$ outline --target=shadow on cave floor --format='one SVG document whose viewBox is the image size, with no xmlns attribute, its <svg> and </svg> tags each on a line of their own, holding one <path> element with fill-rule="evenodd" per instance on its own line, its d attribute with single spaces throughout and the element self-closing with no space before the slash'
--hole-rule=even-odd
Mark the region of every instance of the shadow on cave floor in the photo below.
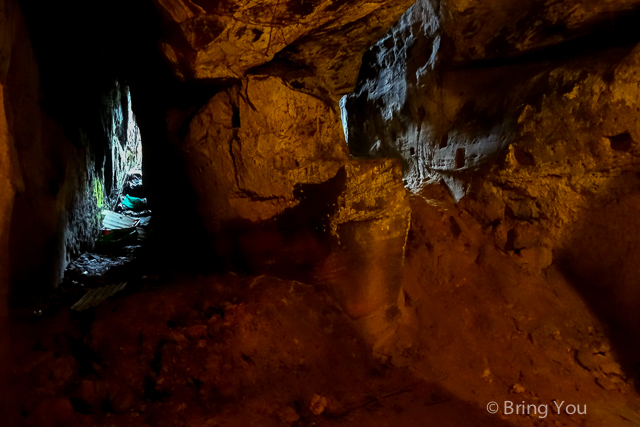
<svg viewBox="0 0 640 427">
<path fill-rule="evenodd" d="M 565 277 L 583 297 L 593 311 L 607 327 L 607 334 L 611 341 L 612 351 L 616 354 L 627 377 L 633 378 L 636 390 L 640 391 L 640 294 L 640 282 L 638 271 L 640 256 L 640 218 L 637 214 L 640 210 L 640 178 L 636 173 L 623 174 L 610 184 L 607 199 L 595 201 L 576 223 L 570 234 L 571 238 L 565 248 L 554 255 Z"/>
<path fill-rule="evenodd" d="M 124 291 L 96 306 L 79 313 L 62 306 L 15 325 L 14 350 L 18 364 L 14 390 L 20 401 L 25 427 L 72 426 L 176 426 L 180 425 L 273 426 L 457 426 L 508 426 L 512 425 L 474 405 L 459 399 L 439 386 L 416 378 L 408 368 L 397 367 L 375 358 L 350 319 L 326 293 L 299 282 L 278 279 L 270 276 L 242 277 L 232 273 L 227 275 L 165 278 L 141 283 L 136 292 Z"/>
<path fill-rule="evenodd" d="M 625 290 L 629 285 L 625 280 L 621 280 L 616 274 L 607 273 L 608 277 L 604 278 L 598 274 L 587 276 L 566 257 L 561 264 L 561 270 L 564 276 L 580 293 L 591 308 L 607 328 L 607 335 L 611 343 L 611 348 L 627 377 L 632 379 L 636 390 L 640 392 L 640 314 L 637 309 L 640 299 L 636 297 L 628 299 L 624 296 Z M 631 286 L 638 285 L 632 282 Z M 601 353 L 594 353 L 596 356 Z"/>
</svg>

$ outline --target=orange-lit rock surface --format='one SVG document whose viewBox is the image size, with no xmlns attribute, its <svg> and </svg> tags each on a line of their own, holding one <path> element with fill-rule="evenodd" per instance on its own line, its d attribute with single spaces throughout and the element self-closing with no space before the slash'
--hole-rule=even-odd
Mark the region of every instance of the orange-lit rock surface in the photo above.
<svg viewBox="0 0 640 427">
<path fill-rule="evenodd" d="M 161 50 L 179 77 L 185 79 L 242 78 L 249 69 L 267 63 L 282 53 L 283 58 L 302 69 L 307 68 L 313 74 L 316 69 L 321 71 L 318 75 L 331 77 L 341 83 L 328 86 L 324 89 L 344 91 L 354 85 L 359 66 L 361 52 L 372 43 L 404 12 L 411 2 L 377 1 L 373 2 L 316 0 L 304 1 L 226 1 L 222 2 L 177 0 L 155 0 L 155 4 L 165 20 L 168 35 L 161 45 Z M 340 65 L 347 61 L 353 61 L 353 65 L 348 66 L 349 73 Z M 342 43 L 343 38 L 350 38 L 350 43 Z"/>
<path fill-rule="evenodd" d="M 636 388 L 636 373 L 624 363 L 631 350 L 628 345 L 618 345 L 616 327 L 601 317 L 562 266 L 552 262 L 551 251 L 544 241 L 545 237 L 525 223 L 500 215 L 493 224 L 483 224 L 476 215 L 487 207 L 486 200 L 466 198 L 456 205 L 446 194 L 446 188 L 433 188 L 422 196 L 412 198 L 412 226 L 407 246 L 404 287 L 407 319 L 394 339 L 399 341 L 380 352 L 391 356 L 391 364 L 409 367 L 422 378 L 439 384 L 460 398 L 482 407 L 492 401 L 500 402 L 502 415 L 504 401 L 553 406 L 552 402 L 579 402 L 587 407 L 587 415 L 550 414 L 544 420 L 511 414 L 501 417 L 514 425 L 541 425 L 632 426 L 640 422 L 638 407 L 640 401 Z M 499 237 L 508 233 L 516 243 L 507 243 Z"/>
<path fill-rule="evenodd" d="M 635 0 L 614 0 L 602 2 L 595 0 L 526 0 L 515 2 L 510 0 L 450 1 L 419 0 L 414 8 L 414 12 L 423 22 L 422 27 L 437 37 L 441 37 L 447 51 L 446 58 L 458 63 L 495 58 L 515 57 L 523 53 L 539 51 L 545 48 L 572 41 L 587 34 L 593 35 L 592 43 L 597 44 L 601 38 L 606 38 L 613 27 L 632 22 L 636 19 L 639 2 Z"/>
<path fill-rule="evenodd" d="M 239 84 L 219 93 L 195 114 L 179 147 L 197 197 L 199 213 L 221 256 L 239 259 L 260 271 L 274 266 L 282 270 L 304 263 L 315 279 L 333 287 L 349 313 L 356 319 L 395 307 L 399 293 L 405 241 L 410 219 L 409 208 L 398 163 L 390 160 L 362 161 L 350 159 L 337 113 L 325 101 L 291 89 L 278 77 L 250 77 Z M 298 263 L 288 258 L 289 247 L 297 241 L 298 245 Z"/>
<path fill-rule="evenodd" d="M 181 145 L 194 188 L 199 196 L 199 210 L 209 231 L 217 233 L 229 222 L 255 222 L 273 217 L 298 203 L 294 195 L 294 187 L 298 184 L 320 184 L 335 176 L 340 166 L 348 162 L 349 157 L 339 120 L 334 111 L 322 101 L 311 96 L 289 89 L 279 78 L 249 78 L 241 85 L 215 95 L 195 116 L 189 126 L 189 131 Z"/>
<path fill-rule="evenodd" d="M 404 289 L 411 321 L 384 353 L 411 367 L 478 405 L 509 399 L 531 402 L 572 399 L 591 402 L 589 416 L 541 422 L 545 425 L 637 425 L 638 352 L 638 233 L 638 101 L 637 97 L 638 39 L 632 35 L 636 8 L 632 2 L 612 2 L 587 9 L 584 2 L 528 3 L 488 3 L 483 7 L 463 2 L 440 2 L 438 9 L 430 2 L 417 2 L 380 42 L 368 51 L 357 89 L 342 104 L 351 153 L 366 158 L 398 157 L 404 165 L 404 183 L 412 192 L 412 223 L 407 244 Z M 527 425 L 528 421 L 506 417 L 512 422 Z M 456 375 L 443 366 L 456 366 Z"/>
<path fill-rule="evenodd" d="M 361 54 L 409 7 L 409 2 L 155 0 L 162 21 L 147 35 L 157 44 L 170 67 L 114 64 L 115 73 L 129 77 L 143 136 L 147 175 L 155 192 L 158 217 L 165 219 L 146 261 L 158 271 L 153 278 L 127 272 L 127 289 L 88 312 L 73 313 L 63 295 L 45 301 L 44 308 L 14 307 L 11 328 L 16 366 L 11 390 L 26 427 L 72 426 L 547 426 L 640 426 L 639 241 L 640 184 L 637 20 L 637 1 L 418 1 L 360 61 Z M 55 150 L 69 145 L 26 138 L 19 165 L 42 165 L 30 181 L 38 191 L 55 191 L 75 158 Z M 12 215 L 24 219 L 10 237 L 33 237 L 33 248 L 61 245 L 63 238 L 38 232 L 38 227 L 55 222 L 46 207 L 64 205 L 48 196 Z M 0 171 L 0 244 L 7 243 L 6 217 L 18 186 L 7 186 L 6 169 Z M 39 118 L 35 84 L 17 109 L 1 82 L 4 109 Z M 504 414 L 504 401 L 546 408 L 545 414 Z M 51 263 L 22 256 L 30 245 L 10 254 L 32 272 Z M 202 221 L 203 230 L 175 218 L 168 203 Z M 555 413 L 555 402 L 584 407 L 582 414 Z M 0 167 L 10 163 L 7 140 L 0 139 Z M 182 234 L 181 245 L 166 245 L 169 233 Z M 23 124 L 22 135 L 50 135 Z M 358 86 L 338 107 L 338 97 L 354 88 L 359 71 Z M 244 275 L 209 273 L 214 269 L 242 271 Z M 487 412 L 489 402 L 499 402 L 497 415 Z M 187 200 L 191 192 L 197 200 L 193 212 Z M 195 245 L 200 236 L 214 248 Z M 1 269 L 9 265 L 2 246 Z"/>
<path fill-rule="evenodd" d="M 336 199 L 336 212 L 330 216 L 327 226 L 331 239 L 331 253 L 319 266 L 314 275 L 315 279 L 330 285 L 349 314 L 355 318 L 364 318 L 363 325 L 365 332 L 375 336 L 387 332 L 385 325 L 399 316 L 397 302 L 400 292 L 406 239 L 410 222 L 410 210 L 407 195 L 402 187 L 400 169 L 396 161 L 386 160 L 382 161 L 361 161 L 351 162 L 345 166 L 346 189 Z"/>
</svg>

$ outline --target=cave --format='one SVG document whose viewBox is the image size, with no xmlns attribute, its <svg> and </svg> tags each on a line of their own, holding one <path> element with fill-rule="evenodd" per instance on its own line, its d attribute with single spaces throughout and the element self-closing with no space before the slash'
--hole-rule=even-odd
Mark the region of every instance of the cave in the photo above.
<svg viewBox="0 0 640 427">
<path fill-rule="evenodd" d="M 9 427 L 338 426 L 640 426 L 640 41 L 638 0 L 258 0 L 116 0 L 107 2 L 0 0 L 0 415 Z"/>
</svg>

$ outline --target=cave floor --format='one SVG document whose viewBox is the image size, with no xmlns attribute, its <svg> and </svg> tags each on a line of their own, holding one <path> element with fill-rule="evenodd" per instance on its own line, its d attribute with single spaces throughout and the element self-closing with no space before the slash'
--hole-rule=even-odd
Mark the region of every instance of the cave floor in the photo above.
<svg viewBox="0 0 640 427">
<path fill-rule="evenodd" d="M 179 425 L 200 426 L 359 425 L 366 426 L 425 425 L 501 425 L 496 420 L 471 404 L 458 399 L 438 386 L 419 379 L 407 368 L 395 367 L 374 357 L 352 323 L 326 294 L 302 283 L 282 280 L 267 276 L 245 277 L 229 274 L 224 276 L 196 277 L 149 278 L 134 291 L 129 289 L 94 308 L 79 313 L 63 308 L 23 319 L 14 326 L 16 355 L 20 363 L 15 385 L 27 426 L 174 426 Z"/>
<path fill-rule="evenodd" d="M 624 363 L 624 350 L 564 276 L 552 268 L 534 272 L 521 257 L 499 250 L 459 207 L 449 206 L 434 209 L 418 198 L 411 203 L 415 214 L 407 247 L 400 321 L 394 333 L 372 346 L 326 290 L 292 280 L 285 280 L 265 275 L 199 274 L 166 262 L 155 252 L 133 247 L 111 257 L 125 256 L 118 268 L 89 277 L 78 264 L 73 278 L 47 301 L 13 311 L 13 351 L 18 364 L 13 386 L 27 427 L 68 426 L 398 426 L 640 426 L 640 400 L 629 365 Z M 127 281 L 126 288 L 95 307 L 79 312 L 69 309 L 87 289 Z M 538 412 L 506 414 L 505 402 L 535 404 Z M 566 405 L 576 405 L 587 414 L 567 414 Z M 489 402 L 500 402 L 499 414 L 487 413 Z M 451 232 L 451 217 L 459 226 Z M 554 404 L 565 404 L 558 414 Z"/>
</svg>

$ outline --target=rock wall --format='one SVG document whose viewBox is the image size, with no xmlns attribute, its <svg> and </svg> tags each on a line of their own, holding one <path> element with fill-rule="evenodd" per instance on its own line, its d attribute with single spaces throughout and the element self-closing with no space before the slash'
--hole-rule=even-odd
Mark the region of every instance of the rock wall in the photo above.
<svg viewBox="0 0 640 427">
<path fill-rule="evenodd" d="M 2 0 L 0 4 L 0 125 L 0 364 L 2 368 L 0 372 L 0 413 L 7 416 L 5 424 L 14 425 L 16 408 L 7 383 L 12 367 L 9 342 L 10 321 L 8 308 L 28 304 L 45 296 L 57 285 L 69 260 L 92 246 L 99 229 L 99 208 L 104 199 L 104 152 L 108 151 L 108 144 L 103 144 L 106 124 L 100 123 L 101 119 L 111 119 L 114 113 L 108 102 L 103 103 L 103 116 L 96 112 L 98 132 L 61 118 L 70 116 L 67 106 L 77 99 L 65 95 L 77 90 L 71 85 L 53 92 L 44 90 L 42 82 L 56 80 L 46 73 L 49 80 L 41 78 L 42 57 L 37 57 L 31 42 L 31 37 L 20 5 L 14 0 Z M 87 107 L 75 105 L 75 110 Z"/>
<path fill-rule="evenodd" d="M 141 169 L 142 163 L 141 140 L 140 132 L 133 113 L 131 96 L 129 87 L 115 80 L 111 89 L 106 92 L 103 97 L 100 110 L 104 132 L 111 152 L 104 158 L 105 190 L 108 199 L 104 204 L 113 210 L 120 202 L 119 198 L 128 173 L 132 169 Z"/>
<path fill-rule="evenodd" d="M 417 197 L 411 206 L 422 206 L 413 215 L 415 225 L 441 215 L 443 224 L 412 227 L 409 246 L 415 248 L 413 280 L 404 283 L 412 297 L 425 302 L 432 286 L 448 293 L 446 284 L 488 286 L 507 295 L 536 280 L 559 298 L 555 312 L 568 316 L 575 334 L 588 330 L 586 317 L 578 314 L 585 303 L 603 325 L 629 385 L 636 381 L 640 359 L 637 345 L 639 318 L 635 309 L 640 303 L 637 283 L 640 240 L 637 223 L 640 162 L 637 94 L 640 51 L 633 27 L 640 3 L 619 1 L 596 5 L 586 1 L 535 2 L 490 2 L 418 1 L 376 45 L 367 52 L 356 91 L 341 102 L 351 154 L 365 158 L 394 157 L 402 161 L 405 186 Z M 503 317 L 486 313 L 494 309 L 478 307 L 470 310 L 471 316 L 488 317 L 494 326 Z M 494 271 L 488 255 L 497 249 L 503 256 L 504 270 Z M 460 243 L 463 255 L 447 252 L 441 238 Z M 553 297 L 542 295 L 528 296 L 531 310 Z M 613 389 L 606 378 L 597 379 L 599 369 L 588 368 L 602 388 Z M 573 343 L 567 351 L 578 355 L 590 351 Z M 473 299 L 484 290 L 458 291 Z M 427 255 L 439 257 L 436 265 L 423 261 Z M 520 267 L 507 274 L 511 262 Z M 503 307 L 508 314 L 514 299 Z M 437 311 L 434 303 L 423 304 Z M 460 273 L 469 267 L 474 273 Z M 542 309 L 535 316 L 547 316 Z M 533 331 L 518 325 L 517 330 Z M 418 279 L 426 274 L 434 279 Z M 480 359 L 460 363 L 480 363 Z"/>
<path fill-rule="evenodd" d="M 176 1 L 156 0 L 155 5 L 162 15 L 167 30 L 161 48 L 178 77 L 185 80 L 201 79 L 242 78 L 250 69 L 268 63 L 271 70 L 287 74 L 298 80 L 301 87 L 308 78 L 323 81 L 312 85 L 325 94 L 348 92 L 354 84 L 360 61 L 360 52 L 376 40 L 406 9 L 411 3 L 407 1 L 395 2 L 380 0 L 372 2 L 315 0 L 311 1 L 266 1 L 234 0 L 220 3 L 203 1 L 180 0 Z M 349 43 L 344 43 L 345 37 L 349 37 Z"/>
<path fill-rule="evenodd" d="M 344 140 L 338 109 L 338 97 L 354 88 L 362 54 L 409 6 L 411 2 L 348 2 L 231 2 L 215 5 L 180 0 L 176 2 L 156 1 L 166 33 L 161 50 L 177 78 L 190 83 L 217 85 L 214 95 L 202 105 L 176 106 L 167 110 L 167 135 L 184 160 L 185 168 L 197 197 L 198 212 L 220 258 L 255 271 L 286 274 L 330 287 L 352 318 L 367 319 L 365 328 L 374 335 L 381 332 L 380 325 L 398 317 L 397 306 L 410 209 L 401 182 L 399 165 L 394 161 L 352 161 Z"/>
<path fill-rule="evenodd" d="M 97 163 L 97 159 L 85 135 L 77 130 L 66 129 L 43 110 L 39 65 L 30 42 L 30 37 L 19 6 L 12 1 L 5 1 L 3 8 L 7 14 L 3 24 L 2 69 L 4 116 L 6 123 L 5 143 L 15 165 L 10 174 L 16 194 L 10 209 L 8 228 L 2 234 L 4 239 L 8 239 L 8 252 L 3 251 L 2 257 L 9 265 L 6 271 L 12 284 L 11 293 L 15 301 L 28 300 L 38 297 L 38 293 L 46 292 L 58 283 L 69 259 L 92 245 L 98 230 L 98 201 L 103 198 L 102 165 Z"/>
<path fill-rule="evenodd" d="M 16 189 L 19 189 L 20 183 L 18 179 L 16 154 L 10 136 L 5 107 L 5 91 L 7 67 L 7 45 L 12 45 L 13 33 L 8 26 L 3 26 L 0 35 L 0 42 L 3 48 L 0 52 L 4 54 L 0 63 L 4 66 L 0 71 L 0 368 L 0 411 L 7 417 L 7 425 L 11 426 L 18 425 L 19 421 L 17 407 L 13 400 L 9 385 L 13 364 L 11 352 L 9 329 L 9 309 L 8 305 L 9 285 L 9 234 L 12 208 Z M 0 5 L 0 19 L 4 22 L 12 22 L 15 18 L 15 10 L 3 1 Z"/>
<path fill-rule="evenodd" d="M 581 66 L 585 73 L 590 73 L 591 63 L 614 64 L 617 60 L 613 50 L 608 58 L 595 54 L 616 46 L 628 46 L 638 41 L 631 28 L 636 13 L 633 2 L 608 2 L 606 8 L 591 8 L 583 2 L 548 2 L 537 5 L 527 1 L 499 9 L 494 3 L 473 6 L 467 3 L 418 1 L 403 17 L 400 22 L 367 53 L 358 88 L 343 101 L 350 149 L 354 155 L 364 157 L 392 156 L 403 159 L 407 186 L 417 192 L 422 185 L 445 179 L 457 200 L 465 193 L 469 172 L 495 161 L 508 145 L 518 140 L 523 128 L 521 113 L 543 97 L 555 85 L 571 92 L 572 79 L 577 79 Z M 577 91 L 566 99 L 577 99 Z M 624 49 L 616 54 L 625 56 Z M 518 157 L 526 156 L 518 150 Z"/>
<path fill-rule="evenodd" d="M 73 3 L 55 6 L 37 1 L 24 1 L 14 8 L 21 24 L 7 25 L 15 32 L 6 46 L 6 112 L 23 186 L 17 194 L 12 212 L 10 240 L 10 275 L 13 286 L 12 292 L 16 302 L 36 299 L 57 285 L 69 261 L 92 247 L 99 230 L 99 211 L 107 206 L 125 172 L 119 158 L 127 141 L 140 135 L 130 135 L 132 116 L 129 86 L 118 72 L 119 60 L 109 53 L 102 41 L 91 36 L 101 30 L 100 24 L 112 17 L 105 16 L 85 28 L 87 37 L 78 37 L 74 26 L 65 20 Z"/>
<path fill-rule="evenodd" d="M 307 312 L 305 304 L 326 288 L 366 339 L 381 367 L 408 367 L 419 379 L 442 387 L 446 397 L 419 393 L 410 406 L 438 410 L 450 398 L 484 414 L 486 402 L 524 399 L 549 404 L 558 399 L 589 405 L 589 417 L 567 419 L 577 425 L 637 425 L 640 326 L 638 289 L 639 129 L 636 123 L 639 51 L 633 29 L 638 9 L 634 1 L 418 1 L 366 55 L 355 91 L 341 102 L 347 146 L 340 130 L 338 97 L 354 89 L 362 53 L 398 18 L 410 2 L 287 1 L 283 2 L 158 0 L 148 3 L 162 18 L 144 43 L 148 50 L 158 39 L 171 76 L 143 48 L 140 59 L 133 58 L 140 41 L 126 39 L 153 14 L 138 3 L 116 3 L 101 18 L 82 20 L 65 32 L 38 30 L 42 52 L 58 45 L 74 45 L 63 53 L 64 72 L 49 74 L 59 57 L 46 57 L 47 106 L 62 105 L 57 117 L 77 132 L 96 113 L 78 145 L 73 145 L 39 107 L 36 66 L 25 36 L 3 38 L 2 110 L 0 116 L 0 226 L 1 264 L 16 269 L 14 283 L 42 282 L 55 275 L 69 246 L 86 238 L 92 226 L 84 221 L 95 206 L 78 203 L 71 197 L 92 190 L 91 177 L 99 175 L 109 141 L 118 140 L 122 94 L 112 90 L 117 72 L 91 73 L 107 65 L 96 58 L 106 51 L 129 81 L 145 141 L 145 168 L 156 216 L 191 245 L 197 229 L 184 218 L 201 221 L 216 253 L 203 259 L 252 274 L 269 273 L 314 283 L 291 306 L 285 297 L 299 287 L 295 282 L 261 278 L 202 280 L 202 291 L 181 283 L 169 292 L 135 295 L 123 304 L 172 340 L 200 348 L 215 345 L 217 332 L 205 338 L 204 316 L 215 331 L 223 322 L 219 304 L 233 317 L 237 287 L 245 286 L 249 295 L 271 294 L 265 319 L 282 310 L 298 335 L 298 312 L 309 314 L 315 328 L 328 318 L 325 310 Z M 141 364 L 139 330 L 122 331 L 131 321 L 111 311 L 125 299 L 101 306 L 103 316 L 87 345 L 119 362 L 105 367 L 106 382 L 87 377 L 74 393 L 95 409 L 109 399 L 110 410 L 141 423 L 137 412 L 128 412 L 135 402 L 164 411 L 183 407 L 178 394 L 164 404 L 156 393 L 180 389 L 190 400 L 197 388 L 213 394 L 218 376 L 189 385 L 188 365 L 160 362 L 177 373 L 168 383 L 153 366 L 162 349 L 150 339 Z M 74 2 L 50 5 L 38 13 L 46 24 L 48 11 L 55 13 L 54 26 L 73 16 Z M 41 383 L 55 383 L 59 396 L 79 377 L 71 369 L 54 382 L 46 370 Z M 65 422 L 48 416 L 55 404 L 32 407 L 31 424 Z M 403 387 L 357 406 L 374 420 L 373 402 L 411 391 Z M 187 323 L 177 323 L 174 303 L 189 292 Z M 243 373 L 263 362 L 243 353 L 232 359 Z M 551 417 L 546 422 L 523 417 L 503 422 L 524 425 L 565 422 Z M 121 366 L 141 368 L 127 386 Z M 201 300 L 214 284 L 226 297 Z M 346 408 L 331 402 L 327 414 L 348 415 Z M 54 333 L 44 332 L 53 348 L 64 348 Z M 109 341 L 126 340 L 125 358 Z M 79 41 L 78 33 L 95 25 L 91 39 Z M 20 279 L 29 264 L 46 267 Z M 63 398 L 57 406 L 73 414 L 71 402 Z M 42 360 L 25 360 L 25 373 L 39 364 Z M 158 382 L 144 389 L 151 368 Z M 189 248 L 176 244 L 167 259 Z M 169 422 L 155 411 L 151 423 Z M 130 19 L 117 35 L 112 27 Z M 213 360 L 227 351 L 217 346 Z M 270 350 L 264 368 L 271 373 Z M 62 211 L 78 213 L 72 221 Z M 392 419 L 403 411 L 394 405 Z M 248 337 L 264 341 L 260 333 Z"/>
</svg>

